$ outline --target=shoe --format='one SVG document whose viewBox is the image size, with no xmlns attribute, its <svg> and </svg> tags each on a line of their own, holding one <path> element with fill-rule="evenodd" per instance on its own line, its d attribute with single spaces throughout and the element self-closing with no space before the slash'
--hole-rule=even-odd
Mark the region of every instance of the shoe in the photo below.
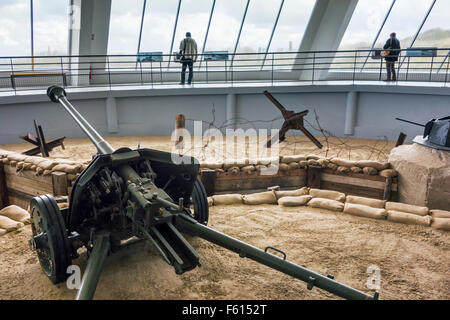
<svg viewBox="0 0 450 320">
<path fill-rule="evenodd" d="M 179 85 L 184 85 L 185 83 L 184 82 L 180 82 Z"/>
<path fill-rule="evenodd" d="M 386 79 L 382 81 L 386 82 L 390 82 L 392 80 L 388 79 Z"/>
</svg>

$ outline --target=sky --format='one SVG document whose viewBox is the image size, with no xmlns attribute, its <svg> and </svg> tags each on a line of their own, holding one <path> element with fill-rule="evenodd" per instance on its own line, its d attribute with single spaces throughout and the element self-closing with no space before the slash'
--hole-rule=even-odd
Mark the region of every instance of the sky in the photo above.
<svg viewBox="0 0 450 320">
<path fill-rule="evenodd" d="M 66 54 L 68 33 L 68 0 L 34 0 L 34 32 L 35 54 Z M 0 0 L 0 56 L 21 55 L 30 55 L 30 0 Z M 112 7 L 108 50 L 108 54 L 133 54 L 137 52 L 139 30 L 144 0 L 112 0 Z M 169 53 L 178 0 L 148 0 L 145 14 L 141 46 L 142 52 L 161 51 Z M 251 0 L 241 35 L 238 51 L 250 51 L 257 52 L 266 49 L 281 0 Z M 276 51 L 297 51 L 314 4 L 315 0 L 285 0 L 271 46 L 269 50 Z M 248 0 L 217 0 L 206 45 L 206 51 L 221 50 L 233 50 L 246 4 Z M 352 46 L 362 42 L 371 44 L 392 0 L 359 0 L 340 47 Z M 422 20 L 432 0 L 397 0 L 377 43 L 385 41 L 391 31 L 396 31 L 400 39 L 413 36 Z M 202 49 L 213 0 L 182 0 L 173 50 L 175 52 L 186 31 L 190 31 Z M 450 29 L 450 0 L 437 0 L 436 4 L 424 26 L 423 31 L 433 28 Z"/>
</svg>

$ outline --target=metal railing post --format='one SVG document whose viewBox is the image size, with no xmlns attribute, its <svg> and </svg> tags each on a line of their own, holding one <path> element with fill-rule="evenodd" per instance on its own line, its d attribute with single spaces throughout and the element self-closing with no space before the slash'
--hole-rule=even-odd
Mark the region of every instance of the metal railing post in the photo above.
<svg viewBox="0 0 450 320">
<path fill-rule="evenodd" d="M 446 73 L 445 77 L 444 86 L 446 86 L 447 82 L 448 73 L 450 61 L 450 56 L 447 60 L 447 64 Z"/>
<path fill-rule="evenodd" d="M 429 77 L 429 82 L 431 82 L 432 74 L 434 59 L 434 55 L 431 60 L 431 63 Z"/>
<path fill-rule="evenodd" d="M 408 81 L 409 70 L 410 62 L 410 56 L 408 56 L 407 69 L 405 81 Z"/>
<path fill-rule="evenodd" d="M 111 89 L 111 80 L 110 69 L 109 56 L 107 56 L 107 65 L 108 71 L 109 85 L 110 91 Z"/>
<path fill-rule="evenodd" d="M 357 51 L 355 51 L 354 62 L 353 74 L 352 79 L 352 83 L 354 86 L 355 81 L 356 65 L 357 55 Z"/>
<path fill-rule="evenodd" d="M 272 63 L 271 70 L 272 68 L 271 73 L 272 73 L 271 76 L 271 84 L 273 88 L 274 76 L 274 54 L 272 51 L 272 58 L 271 65 Z"/>
</svg>

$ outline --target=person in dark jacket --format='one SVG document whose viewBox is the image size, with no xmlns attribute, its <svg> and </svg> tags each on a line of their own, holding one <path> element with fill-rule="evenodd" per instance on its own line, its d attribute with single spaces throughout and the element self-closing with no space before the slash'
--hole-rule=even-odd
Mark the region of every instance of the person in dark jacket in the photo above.
<svg viewBox="0 0 450 320">
<path fill-rule="evenodd" d="M 395 62 L 398 61 L 398 55 L 399 57 L 401 47 L 400 46 L 400 42 L 396 37 L 396 33 L 394 32 L 390 34 L 390 37 L 386 42 L 383 48 L 383 49 L 388 50 L 389 50 L 389 55 L 385 56 L 386 65 L 387 71 L 387 79 L 384 81 L 396 81 L 397 79 L 395 69 Z"/>
</svg>

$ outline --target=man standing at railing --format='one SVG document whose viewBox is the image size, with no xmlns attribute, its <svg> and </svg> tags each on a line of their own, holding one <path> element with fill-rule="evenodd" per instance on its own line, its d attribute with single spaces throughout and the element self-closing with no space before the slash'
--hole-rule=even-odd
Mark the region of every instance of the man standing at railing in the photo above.
<svg viewBox="0 0 450 320">
<path fill-rule="evenodd" d="M 195 40 L 191 36 L 191 32 L 186 32 L 186 38 L 183 39 L 180 44 L 180 50 L 182 66 L 181 80 L 180 84 L 184 85 L 185 79 L 186 68 L 189 67 L 188 84 L 191 84 L 193 77 L 193 65 L 197 59 L 197 45 Z"/>
<path fill-rule="evenodd" d="M 386 50 L 382 53 L 385 58 L 387 71 L 387 79 L 384 81 L 396 81 L 397 79 L 395 69 L 395 62 L 398 61 L 398 57 L 400 52 L 401 47 L 400 46 L 400 42 L 396 37 L 396 33 L 394 32 L 390 34 L 390 37 L 386 42 L 383 48 Z"/>
</svg>

